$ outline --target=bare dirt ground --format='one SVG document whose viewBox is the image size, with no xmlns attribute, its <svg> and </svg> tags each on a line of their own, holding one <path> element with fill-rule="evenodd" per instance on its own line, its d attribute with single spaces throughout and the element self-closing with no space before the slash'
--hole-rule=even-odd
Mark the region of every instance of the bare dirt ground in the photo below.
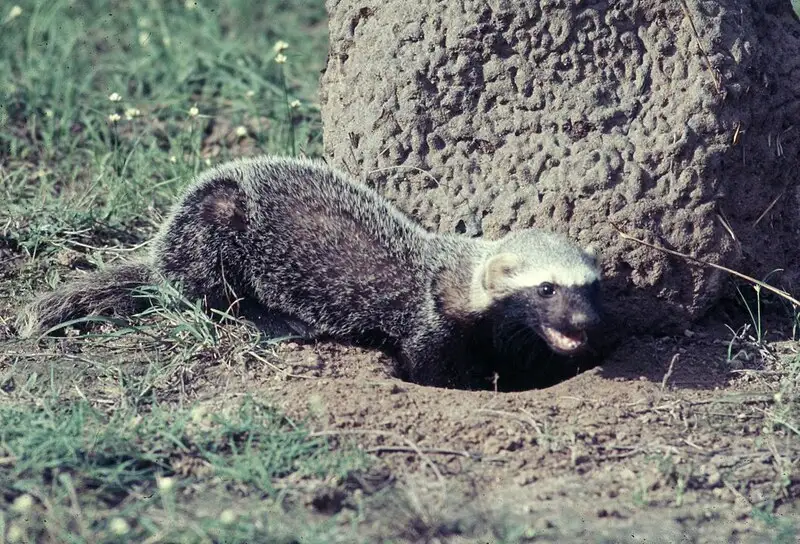
<svg viewBox="0 0 800 544">
<path fill-rule="evenodd" d="M 275 363 L 251 365 L 247 371 L 215 369 L 195 393 L 210 404 L 244 393 L 265 395 L 294 418 L 303 419 L 317 432 L 348 435 L 384 461 L 393 475 L 402 481 L 411 504 L 396 522 L 406 527 L 411 541 L 465 534 L 464 525 L 483 517 L 512 516 L 533 525 L 536 537 L 561 541 L 734 542 L 789 541 L 791 519 L 800 514 L 799 437 L 774 424 L 786 401 L 778 396 L 769 369 L 732 373 L 725 362 L 726 344 L 715 331 L 697 331 L 692 338 L 632 339 L 625 344 L 603 365 L 550 388 L 518 393 L 468 392 L 420 387 L 391 378 L 389 359 L 372 352 L 326 344 L 305 347 L 291 342 L 278 348 Z M 775 507 L 775 515 L 753 516 L 766 502 Z M 786 356 L 797 357 L 788 344 Z"/>
<path fill-rule="evenodd" d="M 800 440 L 797 430 L 797 383 L 786 382 L 798 360 L 796 343 L 757 343 L 741 335 L 730 344 L 733 335 L 726 327 L 711 323 L 676 338 L 631 338 L 618 347 L 604 364 L 547 389 L 510 393 L 446 390 L 417 386 L 392 377 L 390 358 L 376 352 L 329 344 L 304 345 L 289 341 L 259 350 L 259 354 L 198 361 L 189 371 L 166 373 L 157 397 L 194 403 L 213 412 L 248 394 L 266 400 L 318 433 L 353 441 L 379 459 L 374 472 L 347 483 L 311 490 L 299 501 L 313 517 L 341 514 L 358 505 L 368 505 L 359 530 L 369 540 L 387 539 L 420 542 L 496 541 L 487 535 L 506 534 L 508 541 L 659 542 L 794 542 L 800 509 Z M 52 356 L 60 359 L 54 379 L 63 381 L 79 375 L 82 394 L 101 404 L 119 378 L 87 369 L 88 361 L 114 360 L 113 344 L 98 346 L 70 337 L 49 346 Z M 123 347 L 133 374 L 145 366 L 148 339 L 143 337 Z M 37 363 L 13 367 L 20 383 L 36 371 L 46 374 L 46 358 Z M 5 281 L 2 314 L 5 319 L 13 315 L 13 284 Z M 44 346 L 8 344 L 10 350 L 34 352 Z M 523 534 L 508 534 L 495 526 L 522 528 Z"/>
<path fill-rule="evenodd" d="M 571 541 L 760 541 L 768 535 L 753 523 L 755 506 L 771 499 L 777 506 L 774 523 L 800 515 L 798 465 L 800 442 L 795 434 L 774 431 L 769 419 L 779 409 L 768 371 L 733 373 L 724 368 L 726 346 L 712 334 L 698 332 L 691 338 L 629 340 L 603 365 L 550 388 L 518 393 L 471 392 L 431 389 L 397 381 L 383 370 L 387 367 L 372 353 L 326 345 L 285 347 L 286 374 L 254 375 L 250 385 L 268 393 L 287 412 L 301 418 L 310 411 L 315 428 L 355 433 L 360 444 L 381 456 L 395 473 L 403 474 L 422 487 L 429 530 L 446 532 L 448 518 L 459 515 L 457 511 L 507 509 L 515 516 L 532 518 L 539 536 Z M 462 491 L 466 505 L 450 491 L 436 495 L 437 488 Z"/>
</svg>

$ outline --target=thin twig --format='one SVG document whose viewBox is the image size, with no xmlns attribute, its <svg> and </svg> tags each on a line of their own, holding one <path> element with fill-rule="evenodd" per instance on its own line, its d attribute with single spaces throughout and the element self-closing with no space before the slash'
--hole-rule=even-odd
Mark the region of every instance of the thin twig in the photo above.
<svg viewBox="0 0 800 544">
<path fill-rule="evenodd" d="M 785 194 L 785 189 L 774 199 L 760 215 L 755 221 L 752 226 L 756 227 L 759 223 L 769 212 L 775 205 Z"/>
<path fill-rule="evenodd" d="M 432 180 L 436 184 L 437 188 L 441 183 L 429 172 L 419 167 L 408 165 L 398 165 L 396 166 L 392 166 L 370 170 L 366 174 L 367 178 L 368 177 L 373 174 L 393 170 L 398 170 L 404 168 L 413 170 L 421 173 Z"/>
<path fill-rule="evenodd" d="M 777 371 L 758 369 L 732 369 L 727 372 L 738 374 L 751 374 L 759 376 L 770 376 L 775 375 L 784 376 L 786 372 L 782 371 Z"/>
<path fill-rule="evenodd" d="M 737 489 L 731 484 L 727 481 L 723 479 L 722 481 L 723 485 L 731 491 L 734 495 L 745 503 L 749 506 L 753 506 L 750 500 L 746 497 Z"/>
<path fill-rule="evenodd" d="M 691 28 L 700 50 L 711 74 L 717 94 L 721 92 L 721 84 L 718 79 L 717 74 L 711 63 L 708 55 L 702 44 L 694 22 L 685 0 L 681 0 L 681 5 L 685 15 L 689 21 Z"/>
<path fill-rule="evenodd" d="M 422 448 L 416 449 L 411 447 L 395 446 L 382 446 L 371 448 L 366 450 L 367 453 L 377 454 L 386 453 L 416 453 L 419 451 L 426 454 L 435 455 L 448 455 L 462 457 L 476 461 L 480 461 L 484 460 L 483 455 L 475 452 L 462 451 L 438 448 Z"/>
<path fill-rule="evenodd" d="M 675 353 L 672 358 L 669 365 L 668 369 L 663 378 L 661 384 L 661 390 L 664 391 L 667 385 L 669 378 L 672 376 L 675 363 L 676 363 L 679 358 L 680 354 L 679 353 Z"/>
<path fill-rule="evenodd" d="M 409 439 L 395 432 L 375 430 L 360 430 L 348 429 L 346 430 L 331 430 L 314 432 L 309 434 L 309 437 L 334 436 L 341 435 L 359 435 L 357 434 L 367 435 L 388 436 L 406 443 L 428 466 L 434 473 L 440 484 L 444 485 L 445 481 L 443 476 L 436 465 L 424 451 L 415 443 Z"/>
<path fill-rule="evenodd" d="M 718 219 L 722 225 L 731 237 L 733 241 L 738 242 L 738 240 L 729 222 L 721 210 L 716 214 Z"/>
<path fill-rule="evenodd" d="M 151 239 L 131 247 L 99 247 L 86 244 L 73 240 L 66 239 L 63 242 L 87 249 L 105 252 L 117 252 L 122 253 L 133 252 L 153 242 Z"/>
<path fill-rule="evenodd" d="M 666 410 L 673 410 L 679 405 L 687 405 L 690 407 L 701 406 L 711 404 L 719 404 L 723 405 L 732 404 L 736 405 L 749 404 L 774 403 L 774 395 L 763 395 L 753 394 L 748 396 L 744 395 L 740 395 L 725 397 L 708 399 L 694 400 L 677 400 L 671 403 L 648 408 L 639 413 L 651 411 Z"/>
<path fill-rule="evenodd" d="M 749 276 L 721 265 L 705 261 L 687 254 L 672 250 L 644 241 L 626 233 L 613 223 L 610 225 L 619 233 L 622 238 L 636 242 L 661 252 L 677 256 L 696 263 L 703 266 L 706 266 L 721 270 L 757 285 L 789 301 L 796 307 L 800 307 L 800 300 L 793 297 L 785 291 Z"/>
<path fill-rule="evenodd" d="M 301 375 L 289 373 L 284 369 L 282 369 L 273 363 L 251 351 L 248 351 L 244 353 L 251 356 L 260 362 L 270 367 L 285 377 L 295 378 L 302 379 L 315 379 L 316 376 Z"/>
<path fill-rule="evenodd" d="M 683 439 L 683 442 L 693 448 L 703 453 L 708 453 L 707 450 L 695 444 L 689 440 L 687 439 Z"/>
<path fill-rule="evenodd" d="M 474 411 L 477 413 L 494 416 L 505 417 L 517 420 L 518 422 L 528 424 L 536 431 L 538 435 L 542 435 L 541 428 L 533 417 L 531 413 L 524 410 L 520 410 L 525 414 L 524 416 L 513 412 L 489 409 L 478 409 Z"/>
<path fill-rule="evenodd" d="M 607 455 L 603 456 L 600 460 L 618 460 L 627 458 L 636 455 L 645 451 L 642 447 L 630 447 L 614 446 L 611 448 L 619 450 L 629 450 L 621 453 L 611 455 Z"/>
</svg>

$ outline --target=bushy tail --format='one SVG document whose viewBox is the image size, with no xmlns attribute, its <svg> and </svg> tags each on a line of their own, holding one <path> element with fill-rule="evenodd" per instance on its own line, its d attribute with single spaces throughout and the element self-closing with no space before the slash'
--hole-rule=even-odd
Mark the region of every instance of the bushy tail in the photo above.
<svg viewBox="0 0 800 544">
<path fill-rule="evenodd" d="M 150 265 L 145 262 L 129 262 L 90 273 L 84 278 L 63 284 L 53 291 L 40 295 L 31 303 L 21 309 L 16 321 L 16 326 L 19 336 L 25 338 L 42 334 L 62 323 L 83 317 L 96 316 L 127 317 L 143 309 L 148 305 L 147 299 L 133 296 L 133 289 L 153 283 L 155 275 Z"/>
</svg>

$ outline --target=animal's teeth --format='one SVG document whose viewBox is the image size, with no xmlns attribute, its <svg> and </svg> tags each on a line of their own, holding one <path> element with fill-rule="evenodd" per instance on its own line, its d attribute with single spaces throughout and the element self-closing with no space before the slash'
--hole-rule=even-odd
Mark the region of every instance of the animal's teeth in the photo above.
<svg viewBox="0 0 800 544">
<path fill-rule="evenodd" d="M 574 351 L 583 344 L 585 337 L 585 333 L 581 333 L 580 337 L 576 338 L 565 334 L 553 328 L 547 328 L 544 332 L 551 344 L 558 349 L 565 351 Z"/>
</svg>

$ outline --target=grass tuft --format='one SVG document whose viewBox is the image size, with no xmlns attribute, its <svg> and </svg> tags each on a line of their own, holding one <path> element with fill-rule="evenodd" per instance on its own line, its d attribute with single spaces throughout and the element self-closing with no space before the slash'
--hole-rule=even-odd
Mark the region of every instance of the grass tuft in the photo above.
<svg viewBox="0 0 800 544">
<path fill-rule="evenodd" d="M 20 528 L 30 541 L 46 537 L 59 542 L 76 532 L 91 541 L 102 540 L 124 525 L 128 538 L 147 538 L 175 533 L 174 520 L 209 540 L 222 530 L 240 532 L 256 517 L 225 514 L 227 503 L 215 504 L 216 518 L 193 511 L 197 490 L 203 488 L 205 497 L 233 492 L 248 503 L 265 500 L 275 505 L 286 499 L 293 487 L 324 479 L 343 481 L 349 474 L 366 466 L 366 456 L 343 445 L 333 450 L 323 438 L 310 436 L 304 428 L 250 398 L 214 413 L 200 405 L 179 409 L 158 405 L 145 411 L 127 407 L 104 413 L 86 402 L 63 404 L 45 403 L 38 407 L 15 405 L 1 407 L 0 454 L 5 469 L 0 474 L 0 493 L 10 513 L 6 522 Z M 269 536 L 269 524 L 263 518 L 261 536 Z"/>
<path fill-rule="evenodd" d="M 133 1 L 124 3 L 27 0 L 0 8 L 0 201 L 0 273 L 0 333 L 6 334 L 13 308 L 34 291 L 66 280 L 76 268 L 102 267 L 149 241 L 181 189 L 201 170 L 230 158 L 263 154 L 320 154 L 321 128 L 316 91 L 327 45 L 325 5 L 319 0 L 214 3 Z M 366 465 L 366 456 L 330 437 L 312 436 L 302 427 L 254 398 L 202 397 L 203 378 L 248 373 L 247 353 L 265 346 L 255 328 L 224 315 L 210 315 L 169 286 L 142 291 L 156 303 L 131 323 L 100 319 L 88 334 L 38 342 L 8 340 L 0 364 L 0 540 L 66 542 L 180 541 L 184 542 L 335 541 L 345 533 L 334 517 L 308 521 L 309 512 L 287 515 L 293 504 L 322 484 L 335 487 Z"/>
</svg>

